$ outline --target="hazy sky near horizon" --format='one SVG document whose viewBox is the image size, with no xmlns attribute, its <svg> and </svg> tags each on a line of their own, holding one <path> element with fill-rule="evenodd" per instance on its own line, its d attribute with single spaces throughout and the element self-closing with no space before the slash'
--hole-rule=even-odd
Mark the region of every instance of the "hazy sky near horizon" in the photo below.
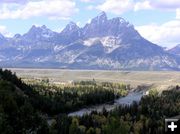
<svg viewBox="0 0 180 134">
<path fill-rule="evenodd" d="M 135 26 L 135 28 L 139 31 L 141 35 L 150 41 L 159 45 L 170 48 L 180 43 L 180 0 L 0 0 L 0 33 L 6 36 L 12 36 L 17 33 L 24 34 L 30 29 L 33 24 L 38 26 L 45 25 L 52 30 L 60 32 L 70 21 L 74 21 L 78 26 L 82 27 L 87 23 L 94 17 L 98 15 L 102 11 L 106 11 L 108 18 L 118 17 L 122 17 L 128 21 Z"/>
</svg>

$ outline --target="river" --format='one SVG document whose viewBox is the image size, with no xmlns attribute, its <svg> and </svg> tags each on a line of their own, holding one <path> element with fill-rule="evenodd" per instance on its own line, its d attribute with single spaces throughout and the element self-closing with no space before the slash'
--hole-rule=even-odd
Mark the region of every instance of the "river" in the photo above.
<svg viewBox="0 0 180 134">
<path fill-rule="evenodd" d="M 112 104 L 104 104 L 93 106 L 87 107 L 89 108 L 84 108 L 74 112 L 68 114 L 68 116 L 83 116 L 85 114 L 89 114 L 93 111 L 96 111 L 101 112 L 103 109 L 104 108 L 108 111 L 112 110 L 116 107 L 120 105 L 129 105 L 133 103 L 133 101 L 139 102 L 141 98 L 143 95 L 144 91 L 133 91 L 131 92 L 130 92 L 127 96 L 119 98 L 119 99 L 114 100 L 114 103 Z"/>
</svg>

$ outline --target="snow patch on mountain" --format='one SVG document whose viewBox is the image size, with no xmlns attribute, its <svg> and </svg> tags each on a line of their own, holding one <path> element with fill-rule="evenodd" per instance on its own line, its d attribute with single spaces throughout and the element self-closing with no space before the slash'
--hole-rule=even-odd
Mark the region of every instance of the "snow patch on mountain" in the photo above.
<svg viewBox="0 0 180 134">
<path fill-rule="evenodd" d="M 65 46 L 61 45 L 57 45 L 55 46 L 54 47 L 54 52 L 56 53 L 65 48 Z"/>
<path fill-rule="evenodd" d="M 84 41 L 84 45 L 89 47 L 90 46 L 91 46 L 97 42 L 100 41 L 104 47 L 106 52 L 106 53 L 110 53 L 114 51 L 116 49 L 120 47 L 122 41 L 121 40 L 119 37 L 109 36 L 104 36 L 106 37 L 102 37 L 90 38 Z"/>
<path fill-rule="evenodd" d="M 105 48 L 106 52 L 109 53 L 113 52 L 113 51 L 119 47 L 120 47 L 121 41 L 122 40 L 117 37 L 111 36 L 106 36 L 108 37 L 104 37 L 100 39 L 101 42 Z"/>
<path fill-rule="evenodd" d="M 34 59 L 34 61 L 39 63 L 40 62 L 45 62 L 49 60 L 51 58 L 48 56 L 44 57 L 39 57 Z"/>
<path fill-rule="evenodd" d="M 100 40 L 100 38 L 96 37 L 98 38 L 90 38 L 86 40 L 84 40 L 84 45 L 90 47 L 88 46 L 93 46 L 91 45 L 96 44 L 94 43 Z"/>
<path fill-rule="evenodd" d="M 24 56 L 20 54 L 21 55 L 18 55 L 14 57 L 13 56 L 13 61 L 16 61 L 21 60 L 25 57 Z"/>
</svg>

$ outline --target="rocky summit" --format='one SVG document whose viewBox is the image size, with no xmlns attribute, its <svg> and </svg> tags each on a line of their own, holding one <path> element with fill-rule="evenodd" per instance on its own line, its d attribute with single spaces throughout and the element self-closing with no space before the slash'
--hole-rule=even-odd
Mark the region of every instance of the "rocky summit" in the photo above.
<svg viewBox="0 0 180 134">
<path fill-rule="evenodd" d="M 55 32 L 49 29 L 44 25 L 40 27 L 34 26 L 26 33 L 23 35 L 17 34 L 11 38 L 7 38 L 0 34 L 0 65 L 3 67 L 29 67 L 58 68 L 81 69 L 94 69 L 117 70 L 180 70 L 180 59 L 179 55 L 175 54 L 173 50 L 169 51 L 165 51 L 162 47 L 152 43 L 146 39 L 142 37 L 134 27 L 134 26 L 124 19 L 120 17 L 108 19 L 106 13 L 102 12 L 83 27 L 78 27 L 74 22 L 70 22 L 60 33 Z"/>
</svg>

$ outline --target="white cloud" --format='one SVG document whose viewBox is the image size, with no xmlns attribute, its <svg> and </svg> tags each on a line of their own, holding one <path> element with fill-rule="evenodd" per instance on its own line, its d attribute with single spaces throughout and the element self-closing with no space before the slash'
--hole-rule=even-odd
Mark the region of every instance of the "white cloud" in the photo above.
<svg viewBox="0 0 180 134">
<path fill-rule="evenodd" d="M 18 3 L 22 4 L 28 2 L 28 0 L 1 0 L 1 1 L 0 5 L 2 3 Z"/>
<path fill-rule="evenodd" d="M 161 9 L 170 10 L 174 10 L 180 7 L 180 0 L 143 0 L 139 2 L 135 2 L 134 4 L 134 8 L 135 10 L 146 9 Z"/>
<path fill-rule="evenodd" d="M 1 26 L 0 24 L 0 33 L 5 36 L 8 37 L 12 37 L 12 33 L 8 32 L 7 28 L 5 26 Z"/>
<path fill-rule="evenodd" d="M 152 7 L 156 8 L 165 9 L 175 9 L 180 7 L 180 0 L 149 0 L 150 3 Z"/>
<path fill-rule="evenodd" d="M 97 6 L 97 9 L 104 11 L 109 12 L 120 15 L 121 14 L 126 11 L 133 9 L 133 0 L 107 0 L 102 4 Z"/>
<path fill-rule="evenodd" d="M 94 0 L 79 0 L 82 2 L 92 2 Z"/>
<path fill-rule="evenodd" d="M 1 5 L 0 14 L 0 19 L 25 19 L 33 17 L 45 16 L 51 19 L 66 19 L 70 17 L 73 14 L 79 10 L 76 7 L 76 3 L 71 0 L 41 0 L 39 1 L 30 1 L 27 3 L 23 5 L 19 4 L 17 6 L 17 4 L 12 7 L 12 5 L 11 4 L 7 4 L 5 3 Z"/>
<path fill-rule="evenodd" d="M 180 20 L 174 20 L 167 22 L 161 25 L 153 24 L 146 25 L 142 26 L 139 26 L 135 27 L 140 33 L 143 37 L 154 43 L 158 44 L 162 46 L 169 47 L 169 48 L 176 45 L 180 43 Z"/>
<path fill-rule="evenodd" d="M 141 10 L 152 9 L 154 7 L 151 6 L 149 1 L 147 0 L 146 1 L 140 2 L 135 3 L 134 6 L 134 10 L 136 11 Z"/>
<path fill-rule="evenodd" d="M 180 8 L 178 9 L 176 9 L 176 19 L 180 19 Z"/>
<path fill-rule="evenodd" d="M 132 10 L 136 11 L 141 10 L 150 10 L 154 9 L 169 10 L 177 10 L 175 9 L 180 8 L 180 0 L 105 0 L 103 3 L 97 6 L 97 9 L 104 11 L 109 12 L 116 14 L 121 14 L 127 11 Z"/>
</svg>

